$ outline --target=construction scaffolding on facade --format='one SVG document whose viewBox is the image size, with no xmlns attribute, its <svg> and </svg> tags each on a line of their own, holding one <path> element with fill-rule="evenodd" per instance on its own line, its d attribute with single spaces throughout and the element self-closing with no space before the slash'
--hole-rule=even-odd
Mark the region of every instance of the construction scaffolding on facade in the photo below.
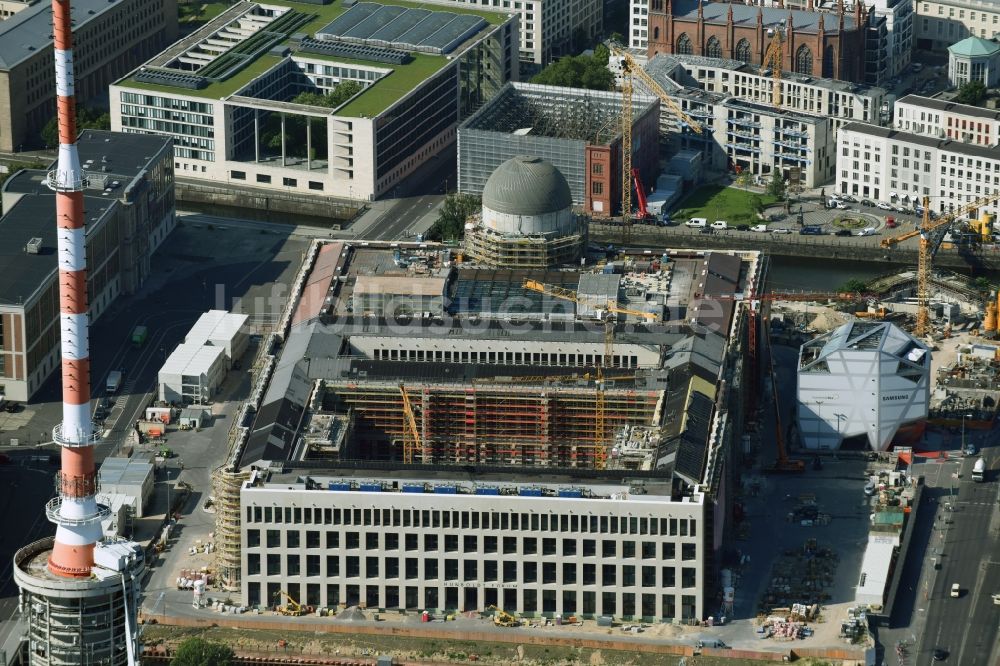
<svg viewBox="0 0 1000 666">
<path fill-rule="evenodd" d="M 406 386 L 422 444 L 412 461 L 416 463 L 532 466 L 593 469 L 599 451 L 625 426 L 654 426 L 662 409 L 663 391 L 613 388 L 604 390 L 605 412 L 603 433 L 598 428 L 596 405 L 599 393 L 593 387 L 513 386 L 499 384 L 472 386 L 424 383 Z M 355 441 L 362 450 L 379 450 L 379 444 L 404 441 L 408 426 L 398 383 L 371 381 L 362 383 L 327 382 L 323 408 L 340 412 L 352 410 L 356 418 Z M 395 458 L 402 459 L 402 446 L 393 450 Z"/>
<path fill-rule="evenodd" d="M 244 482 L 249 479 L 250 472 L 223 468 L 216 471 L 212 477 L 216 511 L 215 543 L 218 548 L 216 552 L 216 564 L 219 584 L 225 590 L 235 591 L 240 589 L 241 548 L 240 535 L 241 518 L 240 507 L 240 490 Z"/>
<path fill-rule="evenodd" d="M 578 260 L 587 240 L 586 225 L 581 219 L 578 234 L 559 236 L 514 236 L 497 233 L 479 224 L 478 215 L 468 221 L 474 226 L 467 230 L 465 241 L 465 255 L 468 260 L 491 266 L 500 266 L 511 269 L 544 269 L 556 265 L 574 263 Z"/>
<path fill-rule="evenodd" d="M 584 203 L 586 175 L 585 145 L 609 146 L 621 141 L 621 99 L 618 93 L 521 83 L 507 85 L 492 99 L 464 123 L 459 130 L 459 192 L 481 194 L 487 180 L 499 164 L 518 155 L 532 155 L 545 159 L 556 166 L 569 183 L 575 204 Z M 633 102 L 633 116 L 638 119 L 658 103 L 650 96 L 638 94 Z"/>
</svg>

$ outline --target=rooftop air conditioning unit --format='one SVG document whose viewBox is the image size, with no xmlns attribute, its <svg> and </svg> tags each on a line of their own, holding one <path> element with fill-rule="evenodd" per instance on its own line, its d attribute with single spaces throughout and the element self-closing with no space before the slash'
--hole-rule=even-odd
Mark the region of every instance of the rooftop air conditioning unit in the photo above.
<svg viewBox="0 0 1000 666">
<path fill-rule="evenodd" d="M 28 242 L 25 247 L 25 251 L 30 254 L 39 254 L 42 246 L 42 239 L 37 237 L 32 237 Z"/>
</svg>

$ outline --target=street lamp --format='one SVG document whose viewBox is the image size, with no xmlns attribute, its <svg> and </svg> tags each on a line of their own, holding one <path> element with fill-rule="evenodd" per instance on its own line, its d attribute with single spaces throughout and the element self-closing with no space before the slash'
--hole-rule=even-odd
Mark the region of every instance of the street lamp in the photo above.
<svg viewBox="0 0 1000 666">
<path fill-rule="evenodd" d="M 961 439 L 961 449 L 964 454 L 965 448 L 965 421 L 967 418 L 971 419 L 973 415 L 969 414 L 962 414 Z"/>
<path fill-rule="evenodd" d="M 820 400 L 816 400 L 817 410 L 816 442 L 817 448 L 821 448 L 820 445 L 820 431 L 822 419 L 821 418 L 821 408 L 825 401 Z"/>
</svg>

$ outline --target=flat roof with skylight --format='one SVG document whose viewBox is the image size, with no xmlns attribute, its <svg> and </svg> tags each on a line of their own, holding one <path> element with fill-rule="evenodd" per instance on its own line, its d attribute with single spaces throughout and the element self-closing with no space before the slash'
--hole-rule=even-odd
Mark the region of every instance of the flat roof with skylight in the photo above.
<svg viewBox="0 0 1000 666">
<path fill-rule="evenodd" d="M 419 84 L 448 65 L 455 55 L 471 46 L 487 29 L 510 20 L 513 15 L 476 11 L 458 7 L 443 11 L 402 0 L 384 0 L 354 4 L 336 0 L 328 6 L 278 1 L 265 4 L 238 3 L 191 35 L 176 43 L 117 84 L 129 88 L 218 99 L 241 93 L 244 88 L 274 68 L 292 60 L 323 60 L 342 64 L 390 70 L 385 74 L 367 84 L 366 89 L 334 111 L 334 115 L 357 117 L 377 115 L 416 88 Z"/>
</svg>

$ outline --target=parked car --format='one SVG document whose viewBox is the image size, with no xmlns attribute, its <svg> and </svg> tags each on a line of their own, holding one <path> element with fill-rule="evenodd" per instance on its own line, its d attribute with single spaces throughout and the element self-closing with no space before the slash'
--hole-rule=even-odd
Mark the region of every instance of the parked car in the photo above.
<svg viewBox="0 0 1000 666">
<path fill-rule="evenodd" d="M 874 207 L 875 204 L 870 200 L 866 199 L 861 199 L 859 203 L 863 206 L 870 207 Z"/>
<path fill-rule="evenodd" d="M 777 228 L 772 231 L 772 233 L 779 234 L 789 234 L 793 232 L 789 229 L 785 228 Z"/>
<path fill-rule="evenodd" d="M 858 199 L 850 195 L 844 194 L 842 194 L 837 196 L 842 201 L 854 203 L 858 201 Z"/>
<path fill-rule="evenodd" d="M 751 230 L 751 226 L 747 224 L 741 224 L 736 226 L 736 230 L 745 232 Z"/>
<path fill-rule="evenodd" d="M 961 593 L 961 589 L 960 584 L 956 583 L 952 583 L 950 590 L 950 595 L 952 598 L 956 598 L 960 597 Z"/>
<path fill-rule="evenodd" d="M 923 63 L 915 62 L 911 64 L 911 69 L 914 73 L 918 73 L 922 71 L 924 66 L 923 67 Z"/>
<path fill-rule="evenodd" d="M 835 232 L 836 237 L 837 236 L 851 236 L 852 234 L 850 230 L 848 229 L 840 229 Z"/>
<path fill-rule="evenodd" d="M 803 226 L 799 231 L 800 235 L 823 235 L 823 229 L 818 226 Z"/>
<path fill-rule="evenodd" d="M 888 215 L 885 220 L 885 224 L 886 228 L 892 229 L 897 227 L 898 225 L 894 217 Z"/>
<path fill-rule="evenodd" d="M 866 227 L 858 232 L 856 236 L 870 236 L 877 235 L 877 230 L 873 227 Z"/>
<path fill-rule="evenodd" d="M 768 232 L 769 230 L 766 224 L 758 224 L 750 227 L 750 232 Z"/>
<path fill-rule="evenodd" d="M 700 233 L 707 234 L 711 234 L 715 232 L 715 229 L 711 227 L 703 227 L 699 229 Z"/>
<path fill-rule="evenodd" d="M 724 230 L 728 228 L 728 223 L 724 220 L 715 220 L 711 225 L 712 229 L 720 230 Z"/>
<path fill-rule="evenodd" d="M 963 454 L 968 456 L 972 456 L 977 454 L 978 450 L 975 444 L 970 442 L 971 443 L 967 443 L 963 449 Z"/>
<path fill-rule="evenodd" d="M 8 413 L 17 413 L 21 411 L 22 407 L 20 403 L 9 401 L 4 403 L 3 409 Z"/>
<path fill-rule="evenodd" d="M 880 209 L 885 210 L 893 210 L 893 206 L 891 204 L 884 202 L 880 201 L 875 203 L 875 206 Z"/>
<path fill-rule="evenodd" d="M 707 218 L 690 218 L 686 223 L 685 221 L 685 226 L 692 228 L 702 228 L 707 227 L 708 223 Z"/>
</svg>

